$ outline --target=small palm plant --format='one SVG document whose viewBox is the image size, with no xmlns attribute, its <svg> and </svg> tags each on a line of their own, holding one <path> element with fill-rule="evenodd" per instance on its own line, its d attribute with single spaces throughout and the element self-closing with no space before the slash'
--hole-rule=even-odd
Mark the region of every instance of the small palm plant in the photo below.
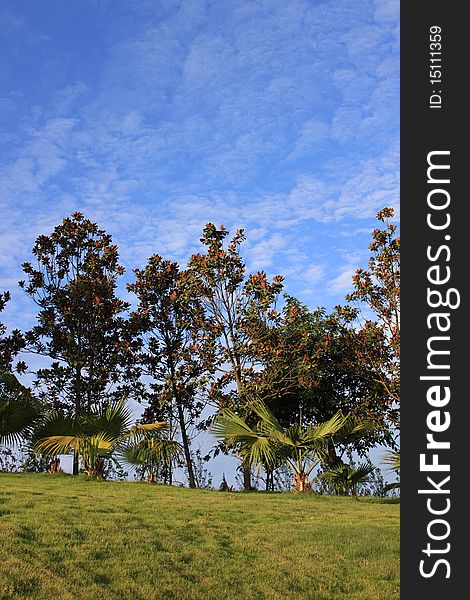
<svg viewBox="0 0 470 600">
<path fill-rule="evenodd" d="M 293 492 L 304 492 L 311 489 L 310 476 L 313 470 L 326 456 L 328 444 L 346 440 L 371 428 L 364 422 L 355 422 L 350 415 L 343 415 L 340 411 L 324 423 L 305 427 L 297 424 L 287 428 L 282 427 L 272 413 L 264 403 L 257 401 L 250 405 L 260 421 L 252 428 L 239 416 L 229 409 L 223 409 L 216 417 L 210 429 L 215 436 L 225 440 L 227 444 L 236 447 L 246 464 L 256 464 L 274 468 L 281 463 L 287 464 L 293 473 Z"/>
<path fill-rule="evenodd" d="M 370 480 L 370 476 L 374 470 L 374 466 L 368 461 L 355 468 L 348 464 L 342 463 L 335 466 L 318 476 L 318 480 L 322 480 L 332 485 L 337 495 L 342 495 L 347 496 L 351 495 L 357 499 L 358 486 L 362 483 L 366 483 Z"/>
<path fill-rule="evenodd" d="M 81 457 L 84 471 L 89 477 L 100 478 L 105 477 L 105 460 L 111 458 L 112 454 L 120 451 L 132 444 L 137 445 L 151 433 L 166 429 L 166 423 L 137 424 L 132 426 L 132 415 L 124 400 L 119 400 L 102 407 L 88 414 L 80 415 L 76 417 L 68 417 L 56 412 L 48 416 L 35 432 L 35 447 L 37 451 L 52 457 L 74 452 Z"/>
<path fill-rule="evenodd" d="M 137 436 L 128 440 L 119 451 L 119 458 L 125 463 L 134 466 L 138 466 L 142 467 L 147 476 L 146 481 L 150 483 L 156 483 L 159 470 L 162 466 L 169 468 L 175 460 L 183 455 L 183 449 L 180 443 L 174 440 L 161 436 L 166 434 L 168 430 L 166 424 L 158 432 L 152 431 L 139 431 Z"/>
</svg>

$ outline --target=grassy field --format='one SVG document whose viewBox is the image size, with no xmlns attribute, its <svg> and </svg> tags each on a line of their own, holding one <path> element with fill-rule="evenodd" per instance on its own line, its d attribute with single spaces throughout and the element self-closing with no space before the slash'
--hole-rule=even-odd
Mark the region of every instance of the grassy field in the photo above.
<svg viewBox="0 0 470 600">
<path fill-rule="evenodd" d="M 62 475 L 0 474 L 0 599 L 88 600 L 229 599 L 395 600 L 399 598 L 399 506 L 390 501 L 330 497 L 311 495 L 227 493 L 125 482 L 99 482 Z"/>
</svg>

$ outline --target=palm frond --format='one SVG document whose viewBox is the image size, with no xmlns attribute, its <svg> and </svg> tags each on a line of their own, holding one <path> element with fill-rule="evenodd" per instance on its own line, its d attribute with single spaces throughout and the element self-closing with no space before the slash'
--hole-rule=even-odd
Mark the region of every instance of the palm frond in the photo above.
<svg viewBox="0 0 470 600">
<path fill-rule="evenodd" d="M 126 399 L 121 399 L 102 406 L 96 411 L 91 413 L 86 420 L 91 431 L 106 431 L 114 433 L 116 437 L 122 436 L 131 426 L 133 419 L 131 410 L 126 405 Z"/>
<path fill-rule="evenodd" d="M 82 424 L 80 420 L 75 418 L 66 416 L 58 412 L 51 413 L 35 428 L 33 436 L 33 445 L 45 438 L 52 436 L 68 435 L 73 436 L 79 435 L 82 431 Z"/>
<path fill-rule="evenodd" d="M 387 451 L 384 457 L 383 461 L 388 467 L 388 471 L 400 471 L 400 452 L 392 451 Z"/>
<path fill-rule="evenodd" d="M 278 460 L 277 459 L 278 456 L 271 440 L 267 437 L 260 436 L 250 444 L 249 448 L 247 448 L 246 457 L 250 465 L 261 465 L 273 468 L 277 465 Z"/>
<path fill-rule="evenodd" d="M 278 432 L 283 433 L 283 428 L 275 417 L 269 408 L 263 402 L 259 401 L 255 401 L 250 404 L 250 406 L 255 413 L 260 417 L 263 426 L 265 427 L 271 432 L 277 431 Z"/>
<path fill-rule="evenodd" d="M 167 422 L 157 422 L 153 423 L 137 424 L 132 426 L 125 436 L 126 437 L 132 440 L 138 440 L 143 437 L 148 437 L 153 435 L 156 431 L 164 432 L 168 431 L 169 427 Z"/>
<path fill-rule="evenodd" d="M 0 442 L 6 444 L 19 444 L 22 438 L 31 434 L 35 423 L 40 416 L 37 407 L 27 402 L 15 399 L 0 400 Z"/>
<path fill-rule="evenodd" d="M 220 439 L 225 439 L 242 443 L 248 443 L 256 441 L 259 436 L 244 420 L 229 409 L 223 409 L 215 418 L 209 430 L 214 436 Z"/>
<path fill-rule="evenodd" d="M 123 447 L 119 451 L 119 457 L 125 463 L 132 465 L 141 465 L 149 463 L 162 463 L 168 465 L 182 454 L 183 450 L 182 446 L 175 440 L 152 438 L 147 438 L 137 443 L 131 443 Z"/>
<path fill-rule="evenodd" d="M 68 435 L 52 435 L 38 441 L 35 445 L 35 449 L 39 452 L 48 456 L 57 456 L 68 453 L 73 450 L 79 450 L 79 449 L 83 443 L 83 439 L 78 436 Z"/>
<path fill-rule="evenodd" d="M 338 411 L 335 415 L 328 420 L 320 424 L 311 426 L 306 429 L 304 438 L 306 442 L 311 443 L 318 441 L 321 441 L 329 439 L 338 434 L 345 426 L 348 423 L 349 417 L 348 415 L 343 415 L 341 411 Z"/>
<path fill-rule="evenodd" d="M 0 371 L 0 383 L 3 387 L 0 397 L 0 443 L 9 444 L 19 444 L 24 437 L 31 435 L 34 427 L 43 416 L 43 411 L 40 403 L 31 393 L 29 389 L 22 385 L 18 380 L 14 374 L 4 371 Z"/>
<path fill-rule="evenodd" d="M 370 461 L 366 461 L 366 462 L 359 464 L 355 469 L 355 473 L 354 477 L 355 477 L 360 481 L 364 481 L 372 474 L 374 470 L 374 466 L 373 465 Z"/>
<path fill-rule="evenodd" d="M 342 463 L 331 468 L 317 477 L 332 484 L 337 487 L 346 486 L 347 488 L 354 487 L 361 483 L 366 483 L 369 479 L 369 477 L 374 470 L 374 466 L 369 461 L 362 463 L 355 468 L 348 464 Z"/>
</svg>

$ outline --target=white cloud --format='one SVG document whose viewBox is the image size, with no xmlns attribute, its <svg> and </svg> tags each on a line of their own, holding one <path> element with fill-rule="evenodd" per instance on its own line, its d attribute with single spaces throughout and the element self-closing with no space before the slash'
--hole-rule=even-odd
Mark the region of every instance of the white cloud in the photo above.
<svg viewBox="0 0 470 600">
<path fill-rule="evenodd" d="M 208 220 L 233 230 L 244 226 L 248 237 L 244 252 L 250 266 L 288 275 L 290 290 L 326 296 L 341 290 L 341 272 L 329 286 L 326 278 L 351 266 L 342 252 L 360 243 L 367 247 L 366 231 L 374 225 L 374 214 L 385 205 L 399 206 L 397 2 L 354 5 L 340 0 L 313 4 L 303 0 L 246 1 L 208 4 L 202 0 L 159 3 L 144 0 L 121 11 L 112 2 L 95 1 L 87 5 L 95 8 L 104 39 L 95 40 L 97 64 L 90 70 L 73 67 L 68 55 L 59 56 L 50 43 L 42 43 L 41 65 L 54 64 L 65 75 L 52 80 L 57 87 L 37 96 L 39 78 L 26 82 L 3 97 L 5 133 L 0 142 L 7 149 L 0 167 L 2 214 L 0 249 L 6 254 L 1 263 L 1 281 L 9 285 L 21 276 L 19 264 L 27 258 L 36 236 L 49 231 L 66 216 L 78 208 L 113 235 L 127 269 L 142 265 L 153 251 L 184 263 L 191 252 L 197 251 L 203 226 Z M 27 19 L 19 18 L 15 36 L 29 29 Z M 352 238 L 351 231 L 364 232 Z M 338 250 L 339 237 L 345 246 Z"/>
<path fill-rule="evenodd" d="M 345 294 L 348 292 L 352 291 L 352 278 L 357 268 L 351 267 L 347 267 L 335 278 L 329 282 L 329 290 L 335 294 Z"/>
</svg>

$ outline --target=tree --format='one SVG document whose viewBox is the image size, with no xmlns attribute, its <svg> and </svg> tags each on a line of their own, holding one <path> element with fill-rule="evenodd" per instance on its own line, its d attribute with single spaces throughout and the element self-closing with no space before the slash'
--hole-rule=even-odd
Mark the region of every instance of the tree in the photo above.
<svg viewBox="0 0 470 600">
<path fill-rule="evenodd" d="M 265 402 L 282 425 L 288 427 L 297 423 L 312 425 L 328 421 L 340 410 L 343 414 L 353 413 L 357 418 L 373 423 L 374 427 L 344 444 L 339 440 L 330 439 L 327 445 L 326 462 L 331 467 L 338 463 L 343 452 L 354 450 L 363 456 L 378 443 L 391 443 L 392 438 L 386 418 L 389 402 L 365 363 L 357 360 L 358 352 L 364 348 L 365 342 L 360 333 L 350 326 L 349 318 L 345 311 L 328 314 L 321 308 L 311 311 L 297 299 L 287 296 L 279 318 L 274 325 L 266 328 L 256 349 L 264 367 L 256 373 L 256 394 Z M 377 339 L 370 339 L 368 345 L 377 344 Z"/>
<path fill-rule="evenodd" d="M 199 417 L 204 405 L 197 397 L 199 387 L 206 372 L 212 368 L 211 353 L 211 338 L 198 296 L 185 293 L 186 274 L 180 271 L 177 263 L 166 260 L 155 254 L 149 260 L 144 270 L 134 269 L 135 283 L 128 285 L 128 289 L 136 294 L 139 302 L 137 310 L 132 313 L 131 318 L 135 324 L 135 329 L 139 332 L 142 345 L 139 354 L 139 361 L 143 374 L 152 378 L 151 386 L 152 394 L 148 394 L 150 405 L 144 412 L 144 420 L 152 419 L 166 409 L 172 421 L 175 414 L 179 426 L 190 488 L 196 488 L 196 482 L 192 459 L 187 424 L 194 424 Z"/>
<path fill-rule="evenodd" d="M 83 468 L 88 477 L 101 478 L 106 477 L 106 460 L 111 458 L 113 453 L 120 452 L 124 455 L 132 450 L 138 454 L 144 448 L 149 446 L 149 441 L 155 433 L 166 429 L 166 423 L 137 424 L 132 426 L 132 415 L 124 400 L 113 400 L 106 407 L 102 405 L 88 412 L 70 417 L 57 412 L 51 413 L 35 432 L 35 448 L 40 452 L 53 457 L 65 454 L 71 451 L 82 458 Z M 160 448 L 162 452 L 168 449 L 164 441 L 160 439 Z"/>
<path fill-rule="evenodd" d="M 0 322 L 0 372 L 8 372 L 11 368 L 11 354 L 8 349 L 7 340 L 5 337 L 5 334 L 7 329 L 5 325 Z M 0 293 L 0 313 L 3 311 L 7 303 L 10 299 L 10 293 L 8 291 Z"/>
<path fill-rule="evenodd" d="M 240 255 L 240 247 L 245 239 L 243 230 L 238 230 L 225 248 L 224 242 L 229 233 L 223 225 L 218 229 L 210 223 L 204 228 L 201 242 L 206 248 L 206 252 L 192 255 L 188 264 L 187 289 L 188 296 L 199 298 L 204 310 L 205 320 L 210 333 L 214 338 L 214 345 L 203 352 L 203 357 L 213 361 L 213 371 L 217 374 L 213 381 L 211 398 L 219 407 L 230 406 L 239 414 L 249 418 L 250 402 L 253 398 L 250 393 L 250 384 L 256 371 L 256 358 L 252 351 L 252 341 L 259 324 L 267 319 L 276 317 L 275 303 L 282 288 L 282 276 L 277 276 L 269 283 L 265 273 L 261 272 L 247 276 L 245 264 Z M 249 464 L 243 464 L 244 489 L 250 489 L 251 485 Z"/>
<path fill-rule="evenodd" d="M 377 219 L 385 224 L 385 228 L 376 228 L 372 234 L 373 240 L 369 247 L 372 254 L 369 260 L 369 269 L 358 269 L 353 278 L 354 291 L 346 297 L 347 301 L 355 301 L 366 305 L 373 313 L 377 320 L 365 319 L 362 333 L 364 340 L 376 339 L 381 340 L 382 352 L 370 352 L 367 348 L 359 357 L 361 361 L 365 362 L 383 388 L 386 395 L 392 399 L 395 405 L 391 414 L 394 424 L 398 427 L 400 394 L 400 238 L 396 234 L 397 227 L 388 220 L 394 216 L 393 208 L 384 208 L 377 215 Z"/>
<path fill-rule="evenodd" d="M 32 252 L 37 261 L 36 268 L 29 261 L 22 265 L 28 281 L 21 281 L 20 285 L 39 307 L 38 324 L 25 334 L 25 350 L 48 357 L 51 361 L 50 366 L 37 370 L 35 383 L 42 398 L 48 401 L 54 409 L 65 411 L 66 416 L 74 417 L 89 412 L 110 396 L 110 388 L 118 383 L 121 370 L 130 369 L 133 342 L 123 316 L 129 305 L 116 296 L 117 278 L 125 272 L 118 262 L 118 251 L 110 236 L 77 211 L 55 228 L 51 235 L 38 236 Z M 78 455 L 74 460 L 74 474 L 78 473 Z M 21 363 L 20 369 L 25 370 L 27 366 Z"/>
<path fill-rule="evenodd" d="M 365 422 L 358 422 L 349 415 L 343 415 L 339 412 L 326 422 L 305 427 L 297 423 L 287 428 L 283 427 L 266 405 L 259 401 L 251 403 L 251 408 L 258 418 L 257 423 L 252 427 L 232 410 L 225 408 L 217 415 L 210 430 L 216 437 L 224 439 L 228 443 L 236 446 L 247 464 L 257 464 L 274 468 L 281 463 L 286 463 L 293 472 L 293 492 L 306 492 L 312 487 L 309 478 L 314 468 L 325 460 L 328 441 L 347 440 L 363 433 L 371 426 Z"/>
</svg>

